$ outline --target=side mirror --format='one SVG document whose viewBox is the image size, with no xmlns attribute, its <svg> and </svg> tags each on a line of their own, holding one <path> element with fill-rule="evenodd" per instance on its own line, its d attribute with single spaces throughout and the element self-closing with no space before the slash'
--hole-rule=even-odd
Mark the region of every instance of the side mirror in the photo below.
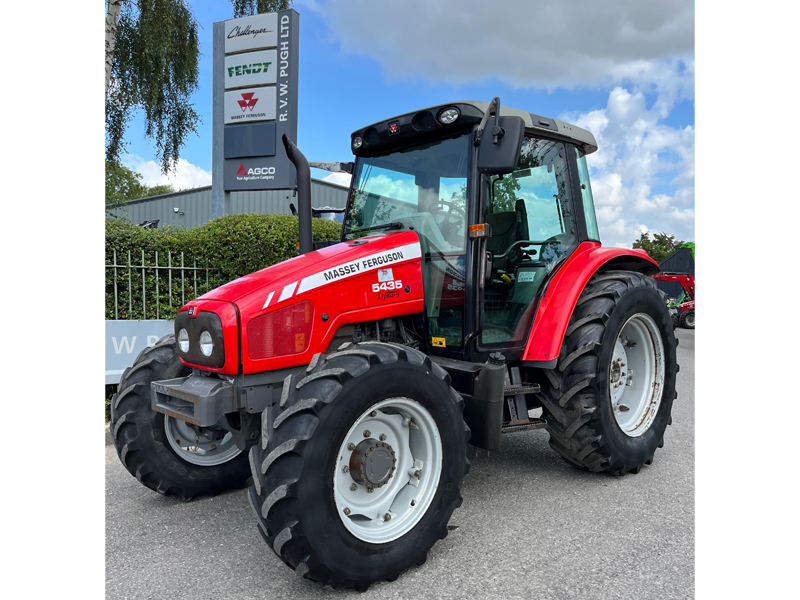
<svg viewBox="0 0 800 600">
<path fill-rule="evenodd" d="M 494 175 L 507 174 L 513 172 L 517 166 L 524 135 L 524 122 L 522 118 L 517 116 L 500 116 L 499 121 L 499 131 L 496 135 L 497 124 L 489 135 L 483 135 L 480 140 L 477 169 L 482 174 Z"/>
</svg>

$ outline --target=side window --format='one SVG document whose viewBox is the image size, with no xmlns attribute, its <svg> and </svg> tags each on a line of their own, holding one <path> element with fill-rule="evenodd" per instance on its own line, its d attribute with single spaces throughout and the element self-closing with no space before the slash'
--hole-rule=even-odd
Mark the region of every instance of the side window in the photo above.
<svg viewBox="0 0 800 600">
<path fill-rule="evenodd" d="M 575 218 L 573 213 L 570 180 L 565 146 L 561 142 L 536 138 L 525 138 L 516 170 L 508 175 L 488 178 L 489 194 L 485 222 L 490 225 L 492 234 L 486 243 L 487 251 L 492 254 L 491 278 L 484 289 L 484 320 L 481 342 L 485 345 L 515 346 L 524 342 L 533 316 L 533 301 L 548 274 L 562 258 L 568 255 L 577 245 Z"/>
<path fill-rule="evenodd" d="M 590 240 L 600 241 L 591 187 L 588 167 L 584 152 L 575 147 L 576 156 L 581 187 L 581 192 L 588 236 Z"/>
</svg>

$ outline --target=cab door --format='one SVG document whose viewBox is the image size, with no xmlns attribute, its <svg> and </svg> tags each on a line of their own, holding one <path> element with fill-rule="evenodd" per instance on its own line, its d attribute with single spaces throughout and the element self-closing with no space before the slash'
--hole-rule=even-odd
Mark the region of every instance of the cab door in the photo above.
<svg viewBox="0 0 800 600">
<path fill-rule="evenodd" d="M 479 344 L 481 351 L 522 346 L 525 342 L 534 317 L 537 295 L 549 274 L 563 258 L 569 255 L 578 245 L 577 222 L 572 194 L 572 180 L 568 152 L 572 147 L 559 141 L 525 136 L 516 170 L 512 174 L 486 177 L 483 221 L 491 227 L 491 236 L 486 241 L 486 267 L 488 271 L 483 288 L 481 330 Z"/>
</svg>

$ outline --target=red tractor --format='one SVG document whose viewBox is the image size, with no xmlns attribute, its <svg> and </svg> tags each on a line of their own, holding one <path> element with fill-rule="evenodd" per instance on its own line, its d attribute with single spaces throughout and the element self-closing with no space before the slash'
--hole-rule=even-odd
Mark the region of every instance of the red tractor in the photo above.
<svg viewBox="0 0 800 600">
<path fill-rule="evenodd" d="M 692 274 L 684 273 L 660 272 L 653 276 L 656 280 L 678 282 L 681 286 L 683 291 L 681 295 L 675 302 L 668 304 L 668 308 L 675 311 L 673 316 L 674 320 L 674 325 L 684 327 L 690 329 L 694 329 L 695 323 L 695 282 Z"/>
<path fill-rule="evenodd" d="M 358 129 L 350 139 L 356 162 L 339 165 L 354 176 L 339 242 L 312 244 L 309 164 L 290 140 L 282 139 L 298 174 L 300 255 L 219 287 L 182 307 L 175 321 L 175 333 L 142 352 L 122 377 L 112 404 L 112 434 L 122 463 L 149 489 L 187 499 L 247 486 L 258 529 L 271 550 L 300 576 L 337 588 L 365 589 L 374 581 L 396 579 L 406 568 L 423 563 L 432 545 L 447 534 L 447 521 L 462 502 L 460 490 L 469 468 L 467 444 L 494 451 L 506 432 L 546 428 L 552 449 L 578 468 L 618 475 L 640 472 L 662 445 L 676 394 L 676 342 L 664 296 L 651 276 L 660 270 L 644 251 L 601 247 L 585 157 L 598 149 L 592 133 L 561 121 L 505 107 L 493 102 L 456 102 L 404 114 Z"/>
</svg>

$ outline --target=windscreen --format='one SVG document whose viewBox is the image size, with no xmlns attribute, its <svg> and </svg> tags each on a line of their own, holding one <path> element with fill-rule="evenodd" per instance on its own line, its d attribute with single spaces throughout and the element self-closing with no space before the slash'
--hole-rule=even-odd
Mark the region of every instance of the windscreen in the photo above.
<svg viewBox="0 0 800 600">
<path fill-rule="evenodd" d="M 419 234 L 427 252 L 463 252 L 466 240 L 466 192 L 469 150 L 469 136 L 465 134 L 370 157 L 360 158 L 355 175 L 354 191 L 345 225 L 346 240 L 366 234 L 366 230 L 374 231 L 382 229 L 412 229 Z"/>
</svg>

